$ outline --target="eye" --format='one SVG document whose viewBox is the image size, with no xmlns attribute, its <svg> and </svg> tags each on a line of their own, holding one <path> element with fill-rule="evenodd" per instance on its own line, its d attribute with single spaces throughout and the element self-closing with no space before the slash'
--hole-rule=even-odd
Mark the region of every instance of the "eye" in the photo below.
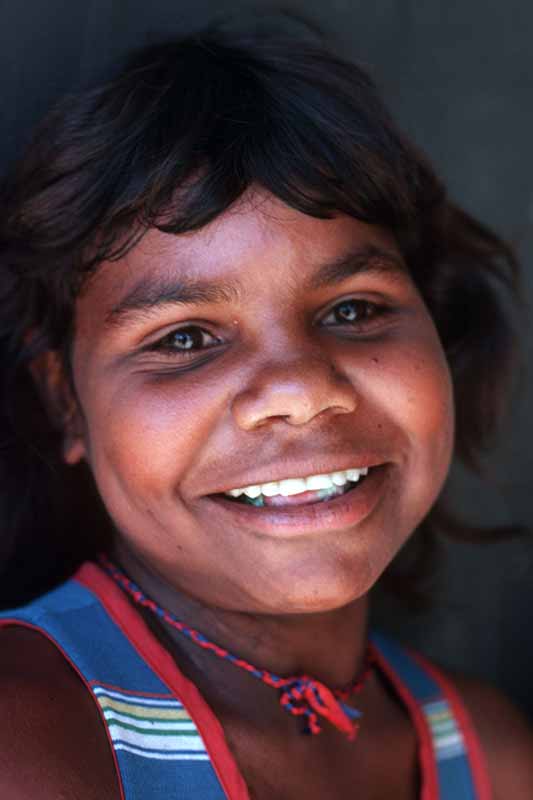
<svg viewBox="0 0 533 800">
<path fill-rule="evenodd" d="M 357 327 L 367 325 L 377 317 L 386 313 L 387 309 L 384 307 L 363 299 L 348 299 L 340 302 L 323 318 L 322 323 L 325 327 L 332 326 L 345 325 Z"/>
<path fill-rule="evenodd" d="M 221 343 L 221 339 L 213 335 L 206 330 L 198 326 L 192 325 L 186 327 L 175 329 L 148 347 L 150 350 L 159 352 L 165 355 L 175 355 L 179 354 L 187 356 L 192 355 L 198 351 L 207 349 Z"/>
</svg>

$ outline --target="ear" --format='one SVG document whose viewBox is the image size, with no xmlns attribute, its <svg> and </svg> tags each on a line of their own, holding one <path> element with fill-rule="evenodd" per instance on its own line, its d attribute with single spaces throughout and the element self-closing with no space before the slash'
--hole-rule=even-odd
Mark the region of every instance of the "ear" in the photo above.
<svg viewBox="0 0 533 800">
<path fill-rule="evenodd" d="M 52 426 L 63 433 L 63 460 L 70 465 L 74 465 L 83 459 L 86 455 L 86 451 L 83 416 L 60 355 L 56 350 L 47 350 L 35 358 L 30 365 L 30 371 Z"/>
</svg>

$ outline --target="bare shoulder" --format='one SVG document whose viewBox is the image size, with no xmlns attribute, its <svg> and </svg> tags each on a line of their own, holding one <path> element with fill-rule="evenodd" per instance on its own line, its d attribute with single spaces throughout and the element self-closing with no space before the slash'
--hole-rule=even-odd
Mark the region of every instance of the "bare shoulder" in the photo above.
<svg viewBox="0 0 533 800">
<path fill-rule="evenodd" d="M 495 800 L 530 800 L 533 796 L 533 731 L 524 714 L 511 703 L 503 693 L 486 683 L 455 674 L 449 676 L 459 693 L 471 718 L 485 755 Z"/>
<path fill-rule="evenodd" d="M 94 701 L 79 677 L 53 643 L 37 632 L 23 627 L 6 627 L 0 630 L 0 713 L 0 796 L 15 800 L 76 798 L 82 800 L 114 800 L 120 796 L 113 761 L 104 728 Z"/>
</svg>

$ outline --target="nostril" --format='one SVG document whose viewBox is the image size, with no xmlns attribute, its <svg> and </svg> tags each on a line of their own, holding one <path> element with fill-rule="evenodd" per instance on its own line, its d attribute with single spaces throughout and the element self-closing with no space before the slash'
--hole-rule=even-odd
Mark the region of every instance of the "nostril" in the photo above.
<svg viewBox="0 0 533 800">
<path fill-rule="evenodd" d="M 358 402 L 357 394 L 354 385 L 344 376 L 339 374 L 333 365 L 329 362 L 307 359 L 304 363 L 300 361 L 289 364 L 269 364 L 262 367 L 233 399 L 232 412 L 238 425 L 244 430 L 251 430 L 276 421 L 281 421 L 295 426 L 304 425 L 325 412 L 330 414 L 349 413 L 356 409 Z"/>
<path fill-rule="evenodd" d="M 354 413 L 352 412 L 356 410 L 356 406 L 355 403 L 353 407 L 338 406 L 334 406 L 330 409 L 329 409 L 332 413 L 339 414 L 345 414 Z"/>
<path fill-rule="evenodd" d="M 259 428 L 264 427 L 270 424 L 277 422 L 290 422 L 290 415 L 272 415 L 259 420 L 254 427 Z"/>
</svg>

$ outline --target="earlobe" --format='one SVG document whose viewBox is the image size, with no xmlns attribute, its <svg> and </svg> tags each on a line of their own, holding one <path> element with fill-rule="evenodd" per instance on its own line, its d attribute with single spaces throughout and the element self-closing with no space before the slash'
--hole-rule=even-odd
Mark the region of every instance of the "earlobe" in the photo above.
<svg viewBox="0 0 533 800">
<path fill-rule="evenodd" d="M 82 423 L 80 410 L 69 381 L 65 373 L 64 365 L 58 352 L 53 350 L 47 350 L 32 361 L 30 365 L 30 371 L 52 426 L 57 430 L 61 430 L 63 435 L 62 455 L 65 463 L 71 465 L 79 463 L 87 454 L 82 433 Z"/>
<path fill-rule="evenodd" d="M 65 435 L 63 447 L 63 459 L 66 464 L 70 465 L 74 465 L 80 462 L 85 457 L 86 453 L 84 442 L 80 436 L 73 436 L 67 433 Z"/>
</svg>

